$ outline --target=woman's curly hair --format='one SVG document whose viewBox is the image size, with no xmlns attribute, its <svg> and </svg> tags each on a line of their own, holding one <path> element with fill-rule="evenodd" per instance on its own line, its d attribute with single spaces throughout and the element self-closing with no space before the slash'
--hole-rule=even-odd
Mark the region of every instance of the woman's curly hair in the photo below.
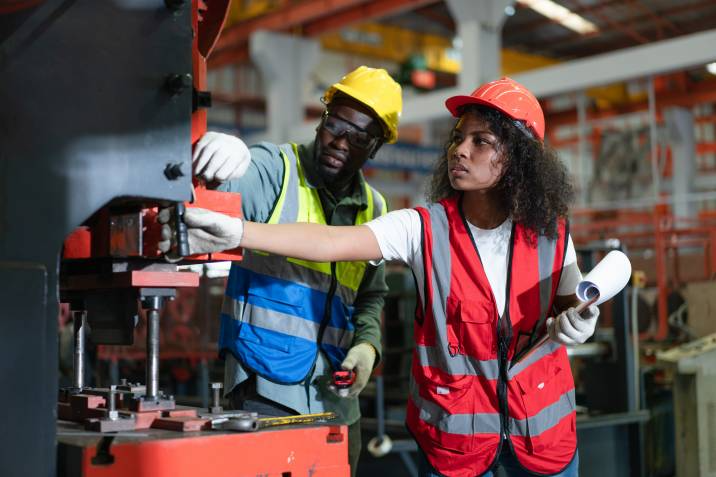
<svg viewBox="0 0 716 477">
<path fill-rule="evenodd" d="M 555 238 L 557 234 L 557 219 L 567 216 L 569 205 L 574 196 L 574 190 L 566 169 L 554 150 L 547 146 L 541 141 L 532 138 L 516 125 L 514 121 L 495 109 L 486 106 L 471 104 L 460 110 L 461 114 L 473 113 L 487 122 L 493 134 L 498 138 L 504 164 L 503 174 L 495 186 L 495 190 L 504 210 L 509 213 L 514 221 L 521 224 L 534 234 Z M 436 202 L 458 192 L 449 183 L 447 155 L 451 140 L 444 146 L 443 154 L 435 165 L 427 195 L 429 201 Z"/>
</svg>

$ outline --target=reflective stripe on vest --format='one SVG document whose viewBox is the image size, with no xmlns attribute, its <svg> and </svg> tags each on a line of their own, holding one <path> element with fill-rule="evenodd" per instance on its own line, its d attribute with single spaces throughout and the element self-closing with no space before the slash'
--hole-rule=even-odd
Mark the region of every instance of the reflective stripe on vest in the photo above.
<svg viewBox="0 0 716 477">
<path fill-rule="evenodd" d="M 463 435 L 473 435 L 477 432 L 483 434 L 500 434 L 500 416 L 498 412 L 491 412 L 471 414 L 467 413 L 458 413 L 452 414 L 445 410 L 439 405 L 424 398 L 420 395 L 419 386 L 411 379 L 410 386 L 410 398 L 420 411 L 420 419 L 437 428 L 442 432 Z M 564 394 L 555 402 L 541 410 L 538 414 L 526 419 L 511 419 L 510 435 L 515 436 L 532 437 L 540 435 L 551 427 L 550 423 L 559 421 L 574 411 L 574 390 L 572 389 Z"/>
<path fill-rule="evenodd" d="M 422 285 L 425 304 L 418 304 L 418 322 L 415 328 L 416 347 L 411 377 L 411 391 L 407 424 L 433 466 L 446 476 L 480 475 L 488 469 L 496 457 L 503 431 L 509 434 L 519 461 L 528 469 L 540 473 L 557 473 L 570 462 L 576 446 L 573 426 L 574 412 L 574 387 L 565 348 L 551 341 L 511 369 L 507 375 L 508 428 L 503 430 L 496 384 L 501 379 L 497 347 L 497 310 L 493 295 L 459 205 L 459 196 L 418 210 L 423 224 L 423 253 L 425 281 Z M 507 302 L 503 318 L 510 320 L 514 331 L 509 356 L 513 353 L 518 337 L 538 336 L 544 329 L 544 321 L 550 313 L 561 275 L 567 240 L 566 222 L 560 220 L 557 241 L 541 236 L 531 242 L 526 231 L 519 223 L 513 227 Z"/>
<path fill-rule="evenodd" d="M 334 368 L 338 368 L 354 338 L 353 305 L 366 268 L 365 262 L 348 262 L 335 264 L 335 292 L 330 298 L 328 321 L 320 336 L 332 281 L 331 263 L 305 261 L 246 250 L 244 260 L 237 264 L 232 265 L 221 315 L 220 350 L 230 350 L 243 365 L 264 377 L 279 383 L 290 384 L 303 381 L 313 367 L 319 347 L 317 341 L 321 335 L 320 347 L 325 353 Z M 268 223 L 308 222 L 322 224 L 326 222 L 317 190 L 309 185 L 304 175 L 296 145 L 281 145 L 279 151 L 284 163 L 284 171 L 282 187 Z M 369 186 L 361 177 L 368 206 L 356 214 L 355 225 L 362 224 L 386 212 L 385 202 L 381 195 Z"/>
</svg>

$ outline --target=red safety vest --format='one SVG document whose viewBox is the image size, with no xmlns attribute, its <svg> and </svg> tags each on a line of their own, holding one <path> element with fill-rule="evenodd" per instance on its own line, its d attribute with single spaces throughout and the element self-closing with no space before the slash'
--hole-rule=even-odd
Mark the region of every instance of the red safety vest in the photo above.
<svg viewBox="0 0 716 477">
<path fill-rule="evenodd" d="M 534 341 L 545 331 L 544 322 L 552 308 L 563 266 L 568 237 L 566 221 L 560 219 L 556 241 L 541 236 L 530 242 L 520 223 L 513 226 L 510 246 L 505 309 L 499 318 L 494 297 L 460 205 L 460 197 L 456 196 L 424 208 L 417 208 L 423 224 L 422 250 L 424 265 L 423 303 L 418 303 L 415 328 L 415 344 L 407 416 L 407 426 L 435 469 L 449 477 L 471 477 L 485 473 L 496 460 L 502 445 L 511 445 L 518 460 L 529 471 L 542 474 L 559 473 L 570 463 L 576 450 L 574 384 L 565 347 L 551 341 L 510 368 L 516 346 L 523 346 L 530 335 Z"/>
</svg>

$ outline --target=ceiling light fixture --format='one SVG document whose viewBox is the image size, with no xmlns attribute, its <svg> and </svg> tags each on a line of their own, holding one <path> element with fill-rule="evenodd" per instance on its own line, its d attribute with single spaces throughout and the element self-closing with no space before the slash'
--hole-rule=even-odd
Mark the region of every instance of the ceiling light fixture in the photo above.
<svg viewBox="0 0 716 477">
<path fill-rule="evenodd" d="M 710 74 L 715 75 L 716 75 L 716 62 L 713 62 L 706 65 L 706 69 Z"/>
<path fill-rule="evenodd" d="M 551 0 L 516 0 L 521 4 L 532 9 L 550 19 L 574 31 L 584 35 L 598 31 L 598 29 L 596 25 L 583 17 L 558 4 Z"/>
</svg>

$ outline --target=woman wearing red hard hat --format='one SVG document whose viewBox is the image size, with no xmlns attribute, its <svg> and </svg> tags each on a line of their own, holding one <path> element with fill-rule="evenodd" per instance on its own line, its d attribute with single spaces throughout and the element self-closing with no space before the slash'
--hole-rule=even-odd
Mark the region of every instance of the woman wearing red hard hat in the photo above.
<svg viewBox="0 0 716 477">
<path fill-rule="evenodd" d="M 449 97 L 445 106 L 457 119 L 443 155 L 438 161 L 431 180 L 428 206 L 395 211 L 361 226 L 333 227 L 307 224 L 271 225 L 235 222 L 236 228 L 243 228 L 235 245 L 314 261 L 375 260 L 399 260 L 411 267 L 420 291 L 414 330 L 415 344 L 406 424 L 420 447 L 421 475 L 458 477 L 491 476 L 497 467 L 502 467 L 510 477 L 542 475 L 577 476 L 574 384 L 565 346 L 584 342 L 594 331 L 599 310 L 592 305 L 580 315 L 573 307 L 579 302 L 573 292 L 581 277 L 566 218 L 573 191 L 565 169 L 554 152 L 543 143 L 545 125 L 542 109 L 533 94 L 514 80 L 503 78 L 481 86 L 469 95 Z M 519 360 L 522 350 L 529 349 L 546 330 L 552 339 Z M 207 227 L 197 226 L 197 233 L 214 233 Z"/>
</svg>

